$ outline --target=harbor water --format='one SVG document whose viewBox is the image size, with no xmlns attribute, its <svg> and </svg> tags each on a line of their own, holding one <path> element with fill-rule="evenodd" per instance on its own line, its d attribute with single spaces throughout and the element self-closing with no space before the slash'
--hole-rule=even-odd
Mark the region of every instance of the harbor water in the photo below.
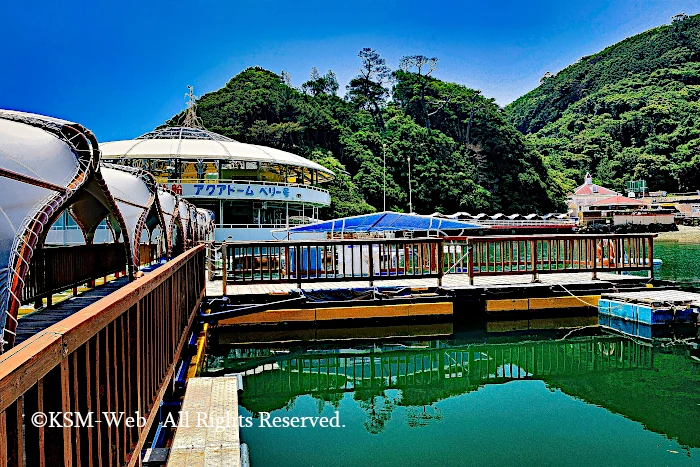
<svg viewBox="0 0 700 467">
<path fill-rule="evenodd" d="M 700 367 L 694 347 L 684 344 L 666 345 L 613 335 L 593 328 L 594 335 L 573 337 L 565 330 L 494 334 L 475 340 L 473 333 L 463 340 L 458 332 L 450 338 L 429 340 L 316 343 L 284 346 L 217 348 L 208 358 L 209 374 L 244 373 L 239 412 L 251 424 L 241 428 L 241 440 L 249 446 L 253 465 L 297 466 L 520 465 L 700 465 L 700 436 L 696 422 L 700 416 Z M 339 427 L 272 427 L 268 420 L 309 417 L 337 418 Z"/>
<path fill-rule="evenodd" d="M 205 371 L 210 375 L 242 373 L 243 390 L 239 395 L 239 413 L 249 425 L 240 427 L 241 441 L 249 446 L 252 465 L 296 466 L 517 465 L 613 465 L 700 465 L 700 363 L 697 337 L 679 341 L 622 336 L 594 325 L 596 319 L 545 320 L 542 328 L 535 321 L 487 323 L 481 329 L 430 338 L 385 339 L 287 344 L 233 345 L 211 348 Z M 654 256 L 663 259 L 663 265 L 655 271 L 655 278 L 678 281 L 686 286 L 700 287 L 700 245 L 657 241 Z M 324 419 L 327 426 L 313 426 Z M 277 419 L 280 427 L 270 426 Z"/>
<path fill-rule="evenodd" d="M 663 260 L 662 266 L 656 269 L 654 274 L 656 279 L 672 280 L 677 282 L 681 285 L 686 285 L 700 287 L 700 244 L 688 243 L 681 243 L 670 241 L 654 241 L 654 256 Z"/>
</svg>

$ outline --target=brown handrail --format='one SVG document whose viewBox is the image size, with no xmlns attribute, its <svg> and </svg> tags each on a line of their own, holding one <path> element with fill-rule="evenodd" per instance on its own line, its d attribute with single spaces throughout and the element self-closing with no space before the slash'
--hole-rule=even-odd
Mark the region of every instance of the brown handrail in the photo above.
<svg viewBox="0 0 700 467">
<path fill-rule="evenodd" d="M 599 272 L 648 271 L 650 278 L 653 274 L 653 240 L 657 234 L 587 234 L 583 235 L 549 235 L 469 237 L 463 240 L 445 242 L 444 264 L 448 272 L 468 274 L 472 285 L 475 276 L 487 276 L 532 274 L 534 282 L 538 280 L 538 274 L 550 273 L 591 272 L 594 280 Z"/>
<path fill-rule="evenodd" d="M 31 260 L 29 271 L 22 292 L 22 303 L 28 303 L 37 299 L 46 298 L 50 306 L 52 294 L 58 293 L 116 272 L 125 270 L 127 261 L 123 242 L 110 244 L 102 244 L 50 247 L 46 247 L 36 250 Z"/>
<path fill-rule="evenodd" d="M 415 239 L 361 239 L 239 242 L 227 242 L 222 245 L 224 291 L 228 284 L 283 283 L 296 283 L 300 286 L 305 282 L 369 281 L 371 285 L 376 280 L 392 280 L 416 278 L 437 278 L 441 281 L 444 269 L 440 266 L 443 238 L 419 238 Z"/>
<path fill-rule="evenodd" d="M 224 294 L 229 284 L 296 283 L 300 287 L 305 282 L 367 281 L 429 278 L 437 278 L 440 286 L 444 274 L 467 274 L 472 285 L 476 276 L 490 276 L 531 274 L 534 281 L 538 281 L 538 274 L 591 272 L 595 280 L 600 272 L 648 271 L 651 277 L 653 270 L 653 234 L 558 234 L 548 235 L 460 237 L 454 238 L 306 240 L 288 241 L 226 242 L 222 245 L 222 254 Z"/>
<path fill-rule="evenodd" d="M 0 465 L 17 466 L 67 466 L 71 465 L 96 466 L 138 465 L 141 451 L 162 399 L 172 380 L 176 363 L 187 339 L 187 334 L 205 292 L 204 269 L 204 246 L 200 245 L 182 254 L 172 261 L 41 332 L 0 356 Z M 143 416 L 144 426 L 129 426 L 124 422 L 112 427 L 103 422 L 84 427 L 71 427 L 61 418 L 62 427 L 36 427 L 32 421 L 32 415 L 39 412 L 80 413 L 83 417 L 92 412 L 97 421 L 103 412 L 123 412 L 127 416 Z"/>
</svg>

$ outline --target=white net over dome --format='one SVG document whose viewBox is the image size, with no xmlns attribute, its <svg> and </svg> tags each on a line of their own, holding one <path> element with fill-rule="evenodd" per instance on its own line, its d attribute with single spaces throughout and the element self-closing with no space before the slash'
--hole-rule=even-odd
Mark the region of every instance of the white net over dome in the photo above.
<svg viewBox="0 0 700 467">
<path fill-rule="evenodd" d="M 168 127 L 149 132 L 136 138 L 137 140 L 160 139 L 192 139 L 216 141 L 224 141 L 237 142 L 237 141 L 227 137 L 204 129 L 184 127 Z"/>
<path fill-rule="evenodd" d="M 124 163 L 132 159 L 172 159 L 205 161 L 220 160 L 227 160 L 243 162 L 259 162 L 315 170 L 319 173 L 322 182 L 335 178 L 334 172 L 317 163 L 295 154 L 274 148 L 252 144 L 242 143 L 203 129 L 186 127 L 170 127 L 147 133 L 135 139 L 109 142 L 100 144 L 102 159 Z"/>
</svg>

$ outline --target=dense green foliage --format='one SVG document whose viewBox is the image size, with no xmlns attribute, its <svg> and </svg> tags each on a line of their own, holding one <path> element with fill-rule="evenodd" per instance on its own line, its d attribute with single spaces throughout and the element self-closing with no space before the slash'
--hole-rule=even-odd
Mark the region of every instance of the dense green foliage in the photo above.
<svg viewBox="0 0 700 467">
<path fill-rule="evenodd" d="M 326 218 L 364 213 L 383 208 L 384 156 L 386 160 L 386 210 L 409 211 L 409 157 L 411 168 L 413 210 L 420 213 L 468 211 L 475 212 L 549 212 L 562 208 L 563 193 L 552 181 L 541 157 L 506 119 L 500 107 L 471 89 L 407 71 L 390 72 L 381 58 L 368 48 L 359 54 L 366 69 L 349 83 L 345 99 L 335 95 L 338 86 L 332 71 L 321 77 L 316 70 L 300 89 L 291 88 L 288 78 L 260 68 L 249 68 L 231 79 L 224 88 L 201 97 L 198 102 L 198 113 L 207 128 L 240 141 L 274 147 L 304 156 L 333 170 L 338 178 L 325 186 L 331 191 L 332 205 L 320 213 Z M 180 114 L 169 121 L 167 125 L 175 125 L 182 119 Z"/>
<path fill-rule="evenodd" d="M 700 15 L 650 30 L 609 47 L 597 54 L 584 58 L 553 76 L 545 77 L 540 86 L 506 107 L 508 118 L 521 132 L 530 133 L 528 139 L 545 158 L 546 164 L 560 174 L 558 181 L 566 191 L 581 183 L 586 172 L 591 172 L 597 182 L 619 191 L 624 191 L 626 181 L 645 179 L 651 190 L 688 191 L 700 188 Z"/>
</svg>

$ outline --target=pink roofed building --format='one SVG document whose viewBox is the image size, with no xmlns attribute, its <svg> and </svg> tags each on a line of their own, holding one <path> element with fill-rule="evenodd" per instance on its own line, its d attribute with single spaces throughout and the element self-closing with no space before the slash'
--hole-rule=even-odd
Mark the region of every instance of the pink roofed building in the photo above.
<svg viewBox="0 0 700 467">
<path fill-rule="evenodd" d="M 588 205 L 583 207 L 579 214 L 579 225 L 600 224 L 610 224 L 614 225 L 627 224 L 674 224 L 674 215 L 672 210 L 662 209 L 651 209 L 648 203 L 640 199 L 635 199 L 619 195 L 615 195 L 594 202 Z"/>
<path fill-rule="evenodd" d="M 571 217 L 579 217 L 580 212 L 588 210 L 588 207 L 595 203 L 597 203 L 618 196 L 617 192 L 593 183 L 590 173 L 587 173 L 583 184 L 575 189 L 569 201 L 569 208 Z"/>
<path fill-rule="evenodd" d="M 643 201 L 627 197 L 620 195 L 615 196 L 597 201 L 589 205 L 589 210 L 610 210 L 631 209 L 643 207 L 647 206 L 647 203 Z"/>
</svg>

